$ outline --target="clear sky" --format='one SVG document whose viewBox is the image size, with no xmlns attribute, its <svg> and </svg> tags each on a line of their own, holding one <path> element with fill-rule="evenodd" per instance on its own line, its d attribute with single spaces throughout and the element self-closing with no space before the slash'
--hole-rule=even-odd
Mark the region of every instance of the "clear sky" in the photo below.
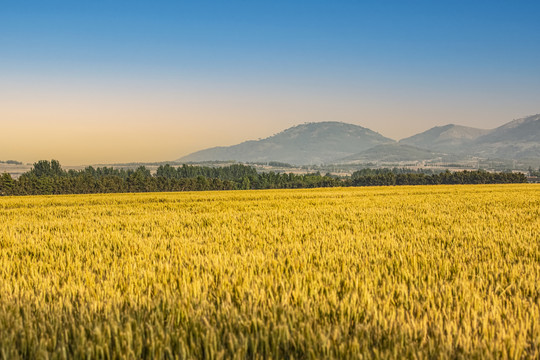
<svg viewBox="0 0 540 360">
<path fill-rule="evenodd" d="M 0 1 L 0 160 L 13 159 L 28 162 L 54 158 L 67 165 L 139 161 L 170 161 L 195 150 L 269 136 L 288 127 L 305 122 L 341 121 L 364 126 L 396 140 L 438 125 L 452 123 L 490 129 L 511 120 L 540 112 L 540 1 L 256 1 L 53 1 Z"/>
</svg>

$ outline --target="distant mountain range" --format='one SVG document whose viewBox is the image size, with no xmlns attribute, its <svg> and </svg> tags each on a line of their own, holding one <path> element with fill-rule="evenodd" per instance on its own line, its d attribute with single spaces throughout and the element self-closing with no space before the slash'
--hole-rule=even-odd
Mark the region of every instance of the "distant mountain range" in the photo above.
<svg viewBox="0 0 540 360">
<path fill-rule="evenodd" d="M 218 161 L 263 162 L 276 161 L 298 165 L 361 162 L 382 162 L 418 161 L 435 159 L 450 155 L 508 159 L 540 158 L 540 114 L 512 121 L 493 130 L 479 129 L 452 124 L 435 127 L 416 135 L 403 139 L 398 142 L 361 126 L 337 122 L 308 123 L 296 126 L 264 139 L 248 141 L 232 146 L 210 148 L 193 153 L 176 160 L 182 162 Z"/>
<path fill-rule="evenodd" d="M 337 122 L 322 122 L 320 123 L 309 123 L 296 126 L 264 139 L 255 141 L 247 141 L 236 145 L 225 147 L 216 147 L 196 152 L 181 158 L 177 161 L 184 162 L 214 161 L 233 160 L 247 162 L 261 162 L 276 161 L 299 165 L 304 164 L 318 164 L 331 162 L 373 147 L 377 145 L 394 143 L 395 141 L 366 128 L 355 125 Z"/>
<path fill-rule="evenodd" d="M 451 124 L 448 125 L 435 127 L 416 135 L 398 141 L 402 144 L 405 144 L 436 151 L 453 153 L 457 150 L 469 145 L 473 144 L 476 139 L 484 135 L 488 134 L 490 130 L 479 129 L 457 125 Z"/>
<path fill-rule="evenodd" d="M 440 127 L 435 127 L 417 135 L 400 140 L 401 144 L 406 144 L 441 152 L 460 155 L 473 155 L 485 158 L 518 159 L 540 157 L 540 114 L 538 114 L 509 122 L 497 128 L 490 130 L 472 128 L 452 124 Z"/>
</svg>

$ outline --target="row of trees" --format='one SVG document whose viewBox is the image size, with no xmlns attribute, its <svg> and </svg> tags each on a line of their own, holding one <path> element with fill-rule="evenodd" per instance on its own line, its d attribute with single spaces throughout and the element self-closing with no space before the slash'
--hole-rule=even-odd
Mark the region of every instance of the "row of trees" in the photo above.
<svg viewBox="0 0 540 360">
<path fill-rule="evenodd" d="M 351 186 L 380 186 L 403 185 L 427 185 L 450 184 L 490 184 L 513 183 L 522 183 L 527 182 L 526 176 L 521 173 L 491 173 L 484 171 L 464 171 L 454 172 L 446 171 L 441 173 L 428 175 L 421 173 L 409 173 L 395 174 L 391 172 L 374 175 L 369 175 L 357 177 L 352 177 L 351 182 Z"/>
<path fill-rule="evenodd" d="M 89 166 L 82 170 L 74 170 L 64 171 L 57 160 L 48 161 L 42 160 L 34 164 L 31 170 L 23 175 L 30 178 L 35 177 L 39 178 L 48 177 L 56 178 L 59 177 L 67 177 L 71 178 L 83 176 L 90 177 L 97 179 L 109 176 L 115 176 L 125 180 L 133 176 L 140 176 L 146 178 L 152 177 L 150 170 L 143 166 L 140 166 L 135 169 L 117 169 L 110 167 L 100 167 L 96 168 Z M 199 176 L 224 180 L 233 180 L 247 176 L 256 176 L 257 172 L 253 167 L 235 164 L 229 166 L 221 167 L 194 166 L 185 164 L 178 167 L 174 167 L 168 164 L 159 166 L 154 177 L 162 177 L 168 179 L 172 179 L 195 178 Z"/>
<path fill-rule="evenodd" d="M 19 161 L 13 160 L 4 160 L 6 161 L 0 160 L 0 164 L 17 165 L 22 165 L 23 163 Z"/>
<path fill-rule="evenodd" d="M 350 177 L 337 177 L 327 174 L 323 176 L 319 173 L 306 174 L 278 173 L 271 172 L 259 173 L 252 167 L 238 164 L 222 167 L 211 167 L 186 165 L 175 167 L 168 165 L 161 165 L 153 176 L 147 167 L 141 166 L 136 169 L 114 169 L 110 167 L 88 167 L 82 170 L 64 171 L 57 160 L 47 161 L 43 160 L 35 163 L 30 171 L 24 174 L 18 179 L 14 179 L 7 173 L 0 175 L 0 195 L 74 194 L 101 193 L 184 191 L 254 189 L 302 188 L 350 186 L 412 185 L 435 184 L 466 184 L 521 183 L 527 181 L 525 175 L 516 173 L 490 173 L 483 171 L 444 172 L 437 174 L 428 174 L 416 172 L 406 173 L 401 170 L 363 170 L 355 173 Z"/>
</svg>

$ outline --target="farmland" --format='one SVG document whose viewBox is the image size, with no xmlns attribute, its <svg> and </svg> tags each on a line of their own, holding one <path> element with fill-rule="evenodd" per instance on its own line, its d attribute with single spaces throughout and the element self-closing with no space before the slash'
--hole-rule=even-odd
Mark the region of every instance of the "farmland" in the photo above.
<svg viewBox="0 0 540 360">
<path fill-rule="evenodd" d="M 70 358 L 77 357 L 176 358 L 461 358 L 540 358 L 540 186 L 529 184 L 508 185 L 453 185 L 248 191 L 0 197 L 0 358 Z"/>
</svg>

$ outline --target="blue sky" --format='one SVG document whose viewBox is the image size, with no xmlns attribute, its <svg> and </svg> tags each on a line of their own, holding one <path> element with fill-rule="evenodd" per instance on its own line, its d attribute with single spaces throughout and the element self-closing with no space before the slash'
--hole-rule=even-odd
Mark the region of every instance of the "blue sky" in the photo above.
<svg viewBox="0 0 540 360">
<path fill-rule="evenodd" d="M 397 139 L 449 122 L 489 129 L 521 116 L 540 112 L 540 2 L 530 1 L 204 1 L 191 2 L 171 1 L 11 1 L 0 4 L 0 23 L 0 121 L 14 134 L 12 143 L 0 145 L 0 157 L 14 157 L 30 161 L 50 156 L 70 163 L 172 159 L 207 146 L 226 145 L 247 139 L 263 137 L 300 122 L 332 120 L 352 122 Z M 107 142 L 126 141 L 121 150 L 110 144 L 105 153 L 94 149 L 96 136 Z M 35 148 L 20 149 L 16 144 L 29 138 L 36 143 Z M 52 147 L 39 141 L 49 132 L 56 145 Z M 78 137 L 77 143 L 64 139 Z"/>
</svg>

